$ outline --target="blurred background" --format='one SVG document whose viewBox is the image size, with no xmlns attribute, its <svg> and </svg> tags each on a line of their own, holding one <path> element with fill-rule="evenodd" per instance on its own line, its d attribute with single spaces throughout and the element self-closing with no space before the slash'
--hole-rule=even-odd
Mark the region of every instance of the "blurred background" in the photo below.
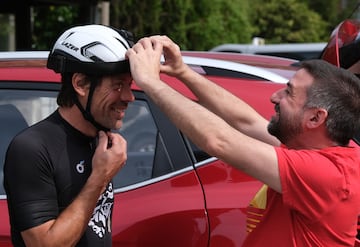
<svg viewBox="0 0 360 247">
<path fill-rule="evenodd" d="M 254 41 L 267 44 L 284 43 L 327 42 L 331 32 L 338 23 L 354 14 L 354 10 L 359 4 L 359 0 L 145 0 L 52 0 L 0 0 L 0 51 L 29 50 L 49 50 L 60 33 L 74 25 L 94 23 L 108 25 L 131 31 L 138 38 L 154 34 L 166 34 L 178 43 L 182 50 L 208 50 L 217 45 L 225 43 L 250 43 Z"/>
</svg>

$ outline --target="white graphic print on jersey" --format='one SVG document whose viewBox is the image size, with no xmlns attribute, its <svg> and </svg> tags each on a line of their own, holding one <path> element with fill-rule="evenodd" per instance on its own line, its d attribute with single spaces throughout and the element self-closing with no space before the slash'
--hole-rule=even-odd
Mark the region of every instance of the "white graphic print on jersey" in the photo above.
<svg viewBox="0 0 360 247">
<path fill-rule="evenodd" d="M 100 197 L 98 201 L 97 205 L 94 210 L 92 217 L 90 220 L 88 225 L 92 228 L 92 229 L 99 237 L 100 238 L 104 237 L 107 232 L 111 232 L 111 214 L 114 201 L 114 197 L 112 183 L 111 184 L 110 182 L 105 191 Z"/>
</svg>

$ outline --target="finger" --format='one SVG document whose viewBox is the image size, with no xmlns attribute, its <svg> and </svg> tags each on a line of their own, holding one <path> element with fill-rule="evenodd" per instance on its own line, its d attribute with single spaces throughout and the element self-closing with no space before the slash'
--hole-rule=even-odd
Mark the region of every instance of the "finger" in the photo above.
<svg viewBox="0 0 360 247">
<path fill-rule="evenodd" d="M 99 149 L 105 151 L 107 149 L 108 143 L 108 137 L 104 131 L 99 131 L 98 135 L 99 139 L 98 148 L 101 148 Z"/>
<path fill-rule="evenodd" d="M 129 59 L 132 55 L 136 54 L 136 53 L 133 48 L 129 48 L 126 52 L 125 54 L 125 58 Z"/>
<path fill-rule="evenodd" d="M 117 146 L 119 145 L 123 147 L 124 148 L 126 148 L 126 142 L 125 140 L 120 134 L 116 133 L 109 132 L 108 135 L 108 137 L 111 142 L 113 146 Z"/>
<path fill-rule="evenodd" d="M 172 43 L 172 41 L 168 36 L 164 35 L 154 35 L 149 38 L 154 39 L 164 42 L 167 42 L 171 41 Z"/>
<path fill-rule="evenodd" d="M 157 40 L 157 41 L 162 43 L 164 47 L 170 47 L 174 46 L 175 47 L 177 46 L 169 37 L 165 35 L 160 35 L 162 36 L 153 36 L 153 39 L 156 40 Z"/>
<path fill-rule="evenodd" d="M 162 54 L 163 47 L 163 43 L 160 41 L 155 39 L 150 41 L 153 43 L 153 49 L 157 51 L 158 51 L 160 50 Z"/>
<path fill-rule="evenodd" d="M 142 51 L 143 49 L 144 51 L 144 47 L 142 42 L 139 42 L 133 46 L 132 49 L 135 53 L 138 53 Z"/>
<path fill-rule="evenodd" d="M 146 38 L 139 39 L 141 40 L 137 43 L 141 44 L 143 49 L 144 49 L 152 48 L 153 47 L 152 40 L 148 37 L 144 37 Z"/>
</svg>

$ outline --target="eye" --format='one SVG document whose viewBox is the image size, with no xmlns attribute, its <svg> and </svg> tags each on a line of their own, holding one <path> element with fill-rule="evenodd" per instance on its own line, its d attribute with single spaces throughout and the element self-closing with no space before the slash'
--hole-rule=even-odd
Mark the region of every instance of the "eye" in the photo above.
<svg viewBox="0 0 360 247">
<path fill-rule="evenodd" d="M 124 87 L 128 87 L 130 88 L 133 81 L 132 78 L 127 78 L 128 77 L 124 78 L 118 78 L 113 80 L 111 86 L 114 91 L 121 91 Z"/>
<path fill-rule="evenodd" d="M 286 87 L 285 90 L 286 95 L 291 95 L 289 96 L 293 95 L 294 92 L 293 91 L 291 87 Z"/>
<path fill-rule="evenodd" d="M 114 83 L 112 87 L 113 87 L 113 90 L 117 91 L 121 91 L 121 90 L 124 86 L 124 82 L 122 81 L 117 81 L 119 82 Z"/>
</svg>

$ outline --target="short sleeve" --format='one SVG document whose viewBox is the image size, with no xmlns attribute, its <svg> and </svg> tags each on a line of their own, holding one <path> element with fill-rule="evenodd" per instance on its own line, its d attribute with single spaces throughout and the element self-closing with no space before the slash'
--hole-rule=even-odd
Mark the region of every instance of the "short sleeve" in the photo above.
<svg viewBox="0 0 360 247">
<path fill-rule="evenodd" d="M 20 135 L 15 138 L 10 145 L 6 155 L 4 170 L 4 184 L 7 195 L 9 206 L 10 219 L 13 225 L 20 231 L 39 225 L 57 217 L 58 212 L 56 188 L 53 180 L 51 163 L 46 157 L 46 147 L 41 142 L 26 135 Z"/>
<path fill-rule="evenodd" d="M 279 168 L 284 203 L 305 215 L 309 218 L 317 218 L 332 208 L 332 203 L 336 203 L 347 197 L 347 192 L 346 172 L 339 163 L 339 156 L 312 150 L 291 150 L 277 146 L 276 150 L 278 158 Z"/>
</svg>

